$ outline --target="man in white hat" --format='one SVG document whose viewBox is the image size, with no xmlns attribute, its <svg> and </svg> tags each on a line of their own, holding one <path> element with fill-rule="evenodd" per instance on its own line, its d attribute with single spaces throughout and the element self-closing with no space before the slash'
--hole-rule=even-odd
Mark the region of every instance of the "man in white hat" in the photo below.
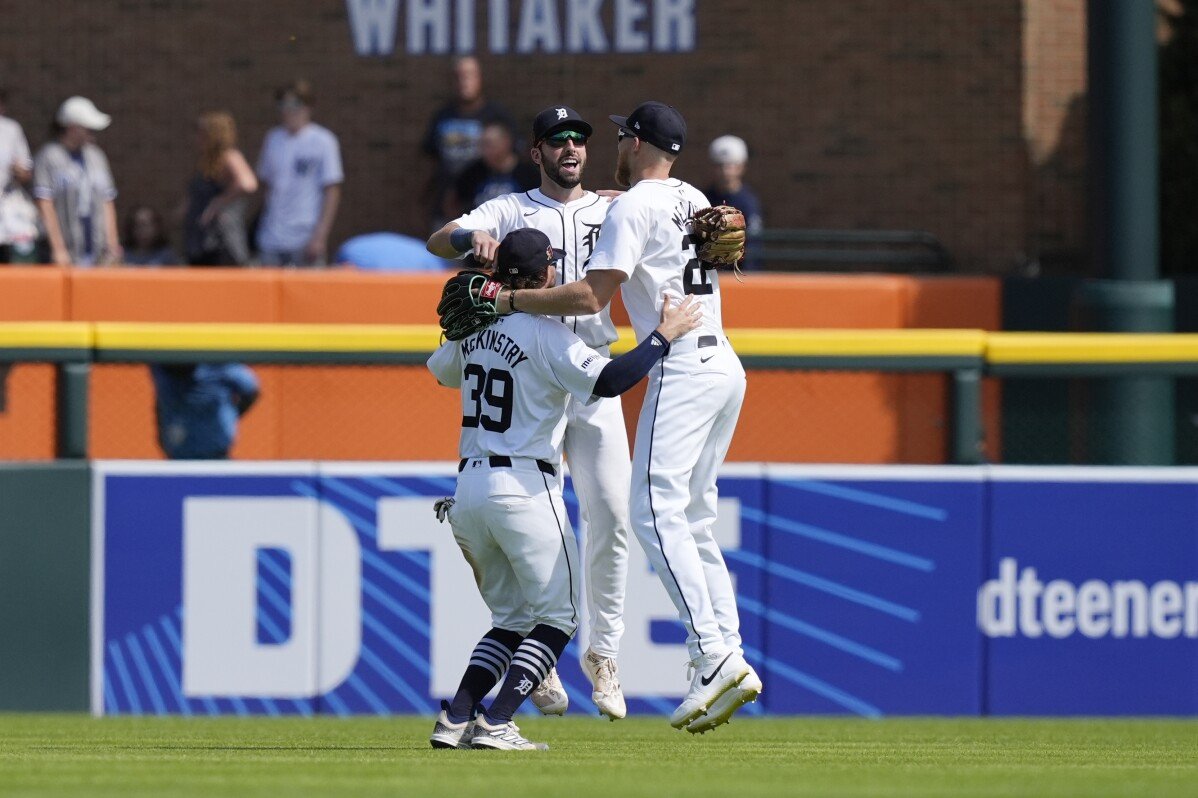
<svg viewBox="0 0 1198 798">
<path fill-rule="evenodd" d="M 748 231 L 748 253 L 741 267 L 746 270 L 761 269 L 760 257 L 756 253 L 760 233 L 764 227 L 761 205 L 755 193 L 743 182 L 748 158 L 747 145 L 742 138 L 732 135 L 724 135 L 713 140 L 709 148 L 709 158 L 713 167 L 714 182 L 703 191 L 711 205 L 727 204 L 736 207 L 745 215 Z"/>
<path fill-rule="evenodd" d="M 56 139 L 43 146 L 34 159 L 33 193 L 44 223 L 53 261 L 59 265 L 88 266 L 105 263 L 119 263 L 123 255 L 117 231 L 117 222 L 114 200 L 117 193 L 106 155 L 94 142 L 94 133 L 106 129 L 111 123 L 111 117 L 101 112 L 90 99 L 74 95 L 59 106 L 55 119 L 58 132 Z"/>
</svg>

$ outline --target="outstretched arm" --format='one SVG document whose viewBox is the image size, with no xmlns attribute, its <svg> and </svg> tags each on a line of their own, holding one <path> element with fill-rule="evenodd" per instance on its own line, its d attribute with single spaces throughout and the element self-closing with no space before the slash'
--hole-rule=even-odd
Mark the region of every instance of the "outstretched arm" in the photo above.
<svg viewBox="0 0 1198 798">
<path fill-rule="evenodd" d="M 645 377 L 656 362 L 666 354 L 672 341 L 699 326 L 702 316 L 701 306 L 694 302 L 694 297 L 688 296 L 680 305 L 671 307 L 670 296 L 664 296 L 662 312 L 662 320 L 658 327 L 634 349 L 613 359 L 604 366 L 595 383 L 593 393 L 600 397 L 613 397 L 624 393 Z"/>
<path fill-rule="evenodd" d="M 624 273 L 615 269 L 588 270 L 584 279 L 552 288 L 503 290 L 497 298 L 497 310 L 501 313 L 519 311 L 548 316 L 589 315 L 598 313 L 609 304 L 616 291 L 626 278 Z"/>
</svg>

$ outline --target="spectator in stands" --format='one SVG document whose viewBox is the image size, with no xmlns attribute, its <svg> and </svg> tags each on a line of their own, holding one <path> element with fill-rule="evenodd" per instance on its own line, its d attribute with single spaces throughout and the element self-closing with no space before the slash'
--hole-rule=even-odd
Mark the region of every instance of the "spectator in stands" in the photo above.
<svg viewBox="0 0 1198 798">
<path fill-rule="evenodd" d="M 90 99 L 74 95 L 61 104 L 55 118 L 55 139 L 41 147 L 34 160 L 33 192 L 49 242 L 52 261 L 60 265 L 74 264 L 81 266 L 120 263 L 122 259 L 114 200 L 117 193 L 106 155 L 94 142 L 94 133 L 107 129 L 112 117 L 99 111 Z"/>
<path fill-rule="evenodd" d="M 243 266 L 250 262 L 250 254 L 247 233 L 247 212 L 248 196 L 258 190 L 258 180 L 237 145 L 236 125 L 232 116 L 223 110 L 202 114 L 196 122 L 197 169 L 188 183 L 183 212 L 184 249 L 188 264 L 207 266 Z"/>
<path fill-rule="evenodd" d="M 476 58 L 468 56 L 456 59 L 453 66 L 454 98 L 434 113 L 430 120 L 422 144 L 423 152 L 434 161 L 433 171 L 426 186 L 424 197 L 430 231 L 438 229 L 453 215 L 446 206 L 456 179 L 468 165 L 479 157 L 483 128 L 486 123 L 496 121 L 505 123 L 509 131 L 515 129 L 511 115 L 501 106 L 484 98 L 481 68 Z"/>
<path fill-rule="evenodd" d="M 151 374 L 156 392 L 156 408 L 159 444 L 169 459 L 226 459 L 236 438 L 239 420 L 256 401 L 259 395 L 259 383 L 253 371 L 243 364 L 213 364 L 151 365 Z"/>
<path fill-rule="evenodd" d="M 267 134 L 257 165 L 258 178 L 266 185 L 264 206 L 257 233 L 257 242 L 261 264 L 300 267 L 326 266 L 328 255 L 328 239 L 339 205 L 344 177 L 338 138 L 330 131 L 312 121 L 313 93 L 308 82 L 301 80 L 279 90 L 276 95 L 281 123 Z"/>
<path fill-rule="evenodd" d="M 124 263 L 128 265 L 145 266 L 176 265 L 181 261 L 174 251 L 170 248 L 162 218 L 157 210 L 147 205 L 138 205 L 126 214 L 123 231 Z"/>
<path fill-rule="evenodd" d="M 24 188 L 30 182 L 33 164 L 28 143 L 20 124 L 7 116 L 7 91 L 0 87 L 0 263 L 23 262 L 36 262 L 37 214 Z"/>
<path fill-rule="evenodd" d="M 456 217 L 473 210 L 486 201 L 505 194 L 529 190 L 540 185 L 540 170 L 531 163 L 520 158 L 515 151 L 512 133 L 505 123 L 493 120 L 484 126 L 480 140 L 480 157 L 465 168 L 455 182 L 454 193 L 450 208 L 451 216 Z"/>
<path fill-rule="evenodd" d="M 765 227 L 760 203 L 756 195 L 744 182 L 748 156 L 747 146 L 743 139 L 733 135 L 724 135 L 712 141 L 708 155 L 713 166 L 714 182 L 704 192 L 712 205 L 723 204 L 733 205 L 744 213 L 748 229 L 748 254 L 740 266 L 746 270 L 756 270 L 762 267 L 760 252 L 760 234 Z"/>
</svg>

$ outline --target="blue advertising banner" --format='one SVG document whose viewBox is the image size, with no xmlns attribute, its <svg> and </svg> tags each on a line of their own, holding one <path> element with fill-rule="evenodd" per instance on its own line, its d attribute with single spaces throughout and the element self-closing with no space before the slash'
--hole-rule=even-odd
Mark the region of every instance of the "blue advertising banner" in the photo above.
<svg viewBox="0 0 1198 798">
<path fill-rule="evenodd" d="M 978 595 L 979 626 L 988 637 L 989 659 L 987 710 L 996 714 L 1198 714 L 1198 474 L 1189 469 L 997 469 L 991 484 L 990 531 L 987 577 Z"/>
<path fill-rule="evenodd" d="M 746 712 L 834 714 L 1192 714 L 1198 708 L 1198 471 L 735 465 L 721 472 L 719 519 L 714 530 L 736 582 L 746 654 L 762 675 L 766 691 Z M 476 640 L 489 626 L 488 614 L 449 528 L 435 521 L 431 503 L 455 490 L 452 464 L 303 463 L 185 464 L 109 462 L 94 466 L 92 709 L 98 714 L 350 714 L 429 713 L 454 690 Z M 632 713 L 670 713 L 686 687 L 684 634 L 669 600 L 636 542 L 632 544 L 619 675 Z M 589 684 L 576 664 L 588 634 L 585 623 L 558 666 L 574 712 L 594 714 Z M 566 504 L 580 539 L 577 502 L 567 483 Z"/>
</svg>

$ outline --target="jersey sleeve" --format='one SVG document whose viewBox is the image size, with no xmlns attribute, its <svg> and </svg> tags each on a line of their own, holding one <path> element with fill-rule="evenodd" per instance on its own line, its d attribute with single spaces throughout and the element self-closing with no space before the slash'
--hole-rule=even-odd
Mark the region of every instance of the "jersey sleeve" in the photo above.
<svg viewBox="0 0 1198 798">
<path fill-rule="evenodd" d="M 580 338 L 561 323 L 550 319 L 541 319 L 542 323 L 538 338 L 544 363 L 556 382 L 571 395 L 585 403 L 593 401 L 595 383 L 603 369 L 610 360 L 585 344 Z"/>
<path fill-rule="evenodd" d="M 508 214 L 510 202 L 506 196 L 501 196 L 483 203 L 473 210 L 454 220 L 461 228 L 473 230 L 484 230 L 494 237 L 500 238 L 500 233 L 504 225 L 504 221 Z"/>
<path fill-rule="evenodd" d="M 345 182 L 340 148 L 338 138 L 329 131 L 323 141 L 324 154 L 321 160 L 321 187 L 327 187 Z"/>
<path fill-rule="evenodd" d="M 593 252 L 586 265 L 586 271 L 605 269 L 618 270 L 630 278 L 641 259 L 650 230 L 650 216 L 635 200 L 626 194 L 613 201 L 608 211 Z"/>
<path fill-rule="evenodd" d="M 34 161 L 32 192 L 33 196 L 38 199 L 53 199 L 55 178 L 54 169 L 52 163 L 52 154 L 47 148 L 43 148 L 38 153 Z"/>
<path fill-rule="evenodd" d="M 462 372 L 461 349 L 459 342 L 445 341 L 432 355 L 427 362 L 427 367 L 442 386 L 453 388 L 461 387 Z"/>
</svg>

